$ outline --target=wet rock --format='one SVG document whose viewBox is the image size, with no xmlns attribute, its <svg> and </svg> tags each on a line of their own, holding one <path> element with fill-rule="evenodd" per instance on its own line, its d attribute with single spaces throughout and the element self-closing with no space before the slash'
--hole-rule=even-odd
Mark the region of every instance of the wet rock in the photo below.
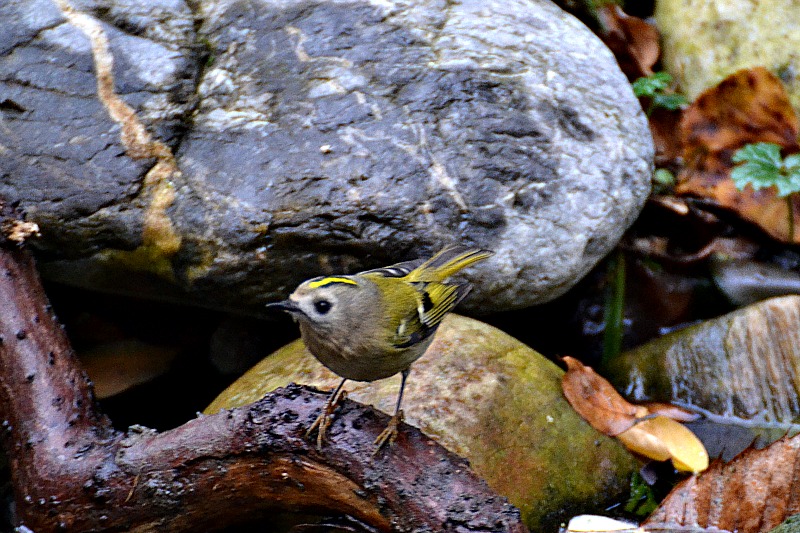
<svg viewBox="0 0 800 533">
<path fill-rule="evenodd" d="M 49 277 L 69 283 L 258 313 L 264 302 L 283 297 L 304 278 L 326 273 L 357 270 L 426 255 L 453 241 L 493 249 L 497 254 L 469 274 L 477 282 L 471 308 L 489 310 L 525 307 L 561 295 L 605 255 L 636 216 L 649 191 L 653 148 L 643 113 L 609 51 L 582 24 L 547 1 L 370 3 L 212 1 L 199 3 L 193 14 L 181 0 L 87 2 L 72 0 L 10 0 L 0 7 L 0 23 L 14 30 L 0 36 L 0 108 L 5 127 L 0 130 L 0 195 L 21 203 L 42 230 L 40 266 Z"/>
<path fill-rule="evenodd" d="M 155 162 L 152 154 L 137 149 L 141 146 L 134 139 L 140 126 L 150 131 L 170 147 L 176 147 L 199 65 L 192 50 L 194 38 L 192 14 L 180 0 L 162 0 L 129 4 L 80 3 L 85 12 L 67 9 L 68 3 L 42 0 L 9 0 L 0 7 L 0 24 L 11 31 L 0 32 L 0 168 L 0 197 L 19 201 L 43 230 L 44 238 L 36 242 L 45 257 L 86 257 L 110 249 L 134 249 L 142 243 L 146 198 L 144 178 Z"/>
<path fill-rule="evenodd" d="M 748 305 L 772 297 L 793 294 L 800 294 L 800 274 L 777 265 L 747 260 L 713 260 L 710 266 L 714 282 L 724 295 L 733 303 L 738 306 Z"/>
<path fill-rule="evenodd" d="M 763 66 L 778 76 L 786 87 L 795 111 L 800 111 L 800 60 L 795 52 L 800 46 L 800 35 L 796 30 L 800 20 L 800 1 L 767 0 L 756 2 L 745 0 L 729 0 L 723 3 L 711 1 L 696 2 L 689 0 L 659 0 L 656 4 L 655 18 L 662 35 L 663 61 L 666 69 L 678 80 L 681 89 L 692 100 L 703 91 L 740 69 Z"/>
<path fill-rule="evenodd" d="M 520 508 L 527 524 L 534 531 L 555 530 L 560 522 L 572 514 L 603 508 L 628 490 L 629 475 L 636 469 L 636 463 L 618 442 L 595 431 L 575 413 L 561 393 L 561 370 L 538 353 L 497 329 L 472 319 L 451 314 L 446 318 L 428 352 L 414 364 L 406 388 L 403 404 L 406 421 L 418 427 L 449 449 L 469 459 L 472 468 L 496 490 Z M 306 351 L 301 341 L 295 341 L 263 360 L 219 396 L 207 409 L 208 413 L 253 402 L 274 389 L 297 381 L 332 390 L 341 380 L 322 366 Z M 347 382 L 348 398 L 375 406 L 388 413 L 393 413 L 400 381 L 398 376 L 371 383 Z"/>
<path fill-rule="evenodd" d="M 800 296 L 785 296 L 764 301 L 706 322 L 670 334 L 625 353 L 613 361 L 605 375 L 632 400 L 674 401 L 699 408 L 718 417 L 750 421 L 751 425 L 790 424 L 800 417 L 800 371 L 799 360 L 800 334 L 797 325 L 800 320 Z"/>
</svg>

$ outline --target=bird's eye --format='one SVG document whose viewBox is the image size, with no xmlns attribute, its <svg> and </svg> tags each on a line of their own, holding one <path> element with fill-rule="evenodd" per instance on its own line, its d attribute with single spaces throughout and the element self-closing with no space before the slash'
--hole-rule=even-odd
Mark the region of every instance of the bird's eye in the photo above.
<svg viewBox="0 0 800 533">
<path fill-rule="evenodd" d="M 315 309 L 318 313 L 323 315 L 327 313 L 331 309 L 332 305 L 330 301 L 326 300 L 318 300 L 313 303 Z"/>
</svg>

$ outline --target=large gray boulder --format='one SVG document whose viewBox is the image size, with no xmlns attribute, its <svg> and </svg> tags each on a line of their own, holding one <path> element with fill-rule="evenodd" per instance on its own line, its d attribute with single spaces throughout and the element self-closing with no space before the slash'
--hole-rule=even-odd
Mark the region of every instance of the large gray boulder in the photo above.
<svg viewBox="0 0 800 533">
<path fill-rule="evenodd" d="M 19 202 L 42 228 L 39 263 L 47 275 L 67 282 L 257 312 L 263 302 L 282 297 L 303 279 L 324 273 L 359 270 L 430 253 L 449 242 L 471 244 L 494 250 L 497 254 L 469 272 L 477 285 L 470 305 L 483 310 L 519 308 L 557 297 L 582 277 L 615 243 L 636 216 L 649 191 L 653 147 L 644 115 L 609 51 L 581 23 L 546 0 L 441 2 L 321 1 L 205 1 L 193 12 L 178 0 L 77 1 L 7 0 L 0 8 L 0 50 L 0 195 Z"/>
</svg>

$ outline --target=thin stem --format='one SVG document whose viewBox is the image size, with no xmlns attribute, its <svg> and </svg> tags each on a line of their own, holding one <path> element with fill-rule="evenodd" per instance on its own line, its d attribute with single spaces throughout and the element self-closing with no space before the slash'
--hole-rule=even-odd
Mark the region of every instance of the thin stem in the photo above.
<svg viewBox="0 0 800 533">
<path fill-rule="evenodd" d="M 604 331 L 602 365 L 606 365 L 621 352 L 624 322 L 625 284 L 626 271 L 625 258 L 622 250 L 617 250 L 609 264 L 609 285 L 607 289 L 604 319 L 605 324 Z"/>
</svg>

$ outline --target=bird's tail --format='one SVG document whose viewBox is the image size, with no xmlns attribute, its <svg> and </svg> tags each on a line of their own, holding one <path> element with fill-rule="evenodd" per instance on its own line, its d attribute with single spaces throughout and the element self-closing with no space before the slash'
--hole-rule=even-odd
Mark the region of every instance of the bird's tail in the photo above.
<svg viewBox="0 0 800 533">
<path fill-rule="evenodd" d="M 459 246 L 450 246 L 442 250 L 416 268 L 408 274 L 407 279 L 411 282 L 441 282 L 463 269 L 477 262 L 485 259 L 493 255 L 493 252 L 484 250 Z"/>
</svg>

